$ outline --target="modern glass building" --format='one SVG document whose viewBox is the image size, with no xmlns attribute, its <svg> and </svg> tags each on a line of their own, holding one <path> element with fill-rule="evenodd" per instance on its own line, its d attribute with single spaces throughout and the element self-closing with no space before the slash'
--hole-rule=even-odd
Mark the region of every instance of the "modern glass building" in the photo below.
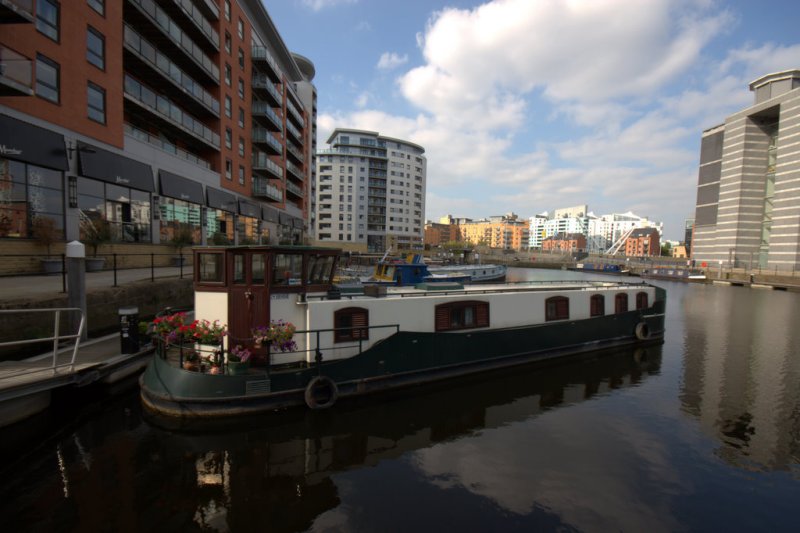
<svg viewBox="0 0 800 533">
<path fill-rule="evenodd" d="M 800 269 L 800 70 L 794 69 L 765 75 L 749 84 L 755 96 L 754 105 L 728 117 L 723 124 L 705 131 L 702 136 L 692 251 L 693 259 L 713 265 L 722 264 L 730 267 L 773 269 L 777 271 L 794 271 Z"/>
</svg>

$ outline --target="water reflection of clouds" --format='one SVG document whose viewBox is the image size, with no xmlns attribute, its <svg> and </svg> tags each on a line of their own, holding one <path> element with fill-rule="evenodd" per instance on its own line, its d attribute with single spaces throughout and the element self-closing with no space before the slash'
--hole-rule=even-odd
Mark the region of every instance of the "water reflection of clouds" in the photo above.
<svg viewBox="0 0 800 533">
<path fill-rule="evenodd" d="M 488 499 L 509 512 L 524 516 L 539 508 L 544 508 L 559 516 L 564 523 L 581 530 L 669 531 L 678 529 L 678 522 L 670 516 L 670 497 L 687 492 L 686 484 L 671 466 L 668 450 L 659 438 L 629 419 L 615 419 L 602 416 L 593 417 L 584 412 L 560 409 L 557 416 L 540 415 L 537 419 L 483 432 L 479 435 L 438 445 L 415 452 L 415 466 L 428 477 L 429 482 L 443 489 L 461 487 Z M 591 455 L 585 452 L 586 440 L 593 440 L 596 447 Z"/>
</svg>

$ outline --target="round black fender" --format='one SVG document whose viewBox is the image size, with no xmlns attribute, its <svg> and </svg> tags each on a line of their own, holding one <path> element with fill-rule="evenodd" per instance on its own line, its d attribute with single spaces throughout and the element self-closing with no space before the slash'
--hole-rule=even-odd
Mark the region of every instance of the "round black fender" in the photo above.
<svg viewBox="0 0 800 533">
<path fill-rule="evenodd" d="M 326 376 L 315 376 L 307 385 L 304 396 L 306 405 L 311 409 L 317 410 L 322 409 L 326 409 L 334 405 L 338 398 L 338 387 L 332 379 Z"/>
<path fill-rule="evenodd" d="M 636 325 L 635 330 L 635 335 L 637 339 L 641 340 L 645 340 L 650 338 L 650 331 L 649 327 L 646 322 L 641 322 Z"/>
</svg>

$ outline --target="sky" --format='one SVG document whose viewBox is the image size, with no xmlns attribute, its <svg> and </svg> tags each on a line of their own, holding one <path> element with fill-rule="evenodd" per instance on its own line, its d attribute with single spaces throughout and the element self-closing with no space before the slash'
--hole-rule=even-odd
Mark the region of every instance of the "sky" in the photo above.
<svg viewBox="0 0 800 533">
<path fill-rule="evenodd" d="M 326 140 L 335 128 L 359 128 L 423 145 L 427 159 L 426 219 L 436 221 L 445 214 L 476 219 L 513 212 L 523 218 L 560 208 L 586 204 L 596 215 L 630 212 L 664 223 L 664 238 L 682 240 L 684 221 L 694 213 L 701 132 L 724 122 L 725 117 L 754 103 L 748 84 L 765 74 L 800 67 L 800 1 L 777 0 L 767 3 L 751 0 L 448 0 L 265 0 L 265 6 L 290 51 L 304 55 L 315 64 L 318 99 L 318 149 L 327 148 Z"/>
</svg>

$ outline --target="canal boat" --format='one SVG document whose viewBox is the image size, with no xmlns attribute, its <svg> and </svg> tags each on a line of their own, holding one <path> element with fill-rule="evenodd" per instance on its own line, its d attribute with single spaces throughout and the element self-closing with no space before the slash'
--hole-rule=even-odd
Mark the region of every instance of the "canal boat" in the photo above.
<svg viewBox="0 0 800 533">
<path fill-rule="evenodd" d="M 452 273 L 461 273 L 469 276 L 469 282 L 476 283 L 501 282 L 505 280 L 507 272 L 507 266 L 498 264 L 467 264 L 463 265 L 435 266 L 429 266 L 430 272 L 435 275 L 446 275 Z"/>
<path fill-rule="evenodd" d="M 226 372 L 187 370 L 182 362 L 185 346 L 158 349 L 139 381 L 144 408 L 162 415 L 189 418 L 210 418 L 254 413 L 302 405 L 315 409 L 332 407 L 338 400 L 523 364 L 565 359 L 621 347 L 633 347 L 663 342 L 666 291 L 648 284 L 601 281 L 532 282 L 474 285 L 451 282 L 421 283 L 414 286 L 377 286 L 365 291 L 341 291 L 332 281 L 340 251 L 321 247 L 275 246 L 205 247 L 194 249 L 195 318 L 225 324 L 229 329 L 221 351 Z M 243 373 L 233 373 L 230 353 L 252 352 L 254 363 Z M 262 332 L 273 329 L 282 333 L 279 344 Z M 291 340 L 286 339 L 290 323 Z"/>
<path fill-rule="evenodd" d="M 648 269 L 642 271 L 640 275 L 643 278 L 666 280 L 674 280 L 696 282 L 705 282 L 707 278 L 705 274 L 702 270 L 688 268 L 672 267 L 656 267 Z"/>
<path fill-rule="evenodd" d="M 577 263 L 574 270 L 616 275 L 629 275 L 630 271 L 625 265 L 610 263 L 593 263 L 586 262 L 582 263 Z"/>
</svg>

